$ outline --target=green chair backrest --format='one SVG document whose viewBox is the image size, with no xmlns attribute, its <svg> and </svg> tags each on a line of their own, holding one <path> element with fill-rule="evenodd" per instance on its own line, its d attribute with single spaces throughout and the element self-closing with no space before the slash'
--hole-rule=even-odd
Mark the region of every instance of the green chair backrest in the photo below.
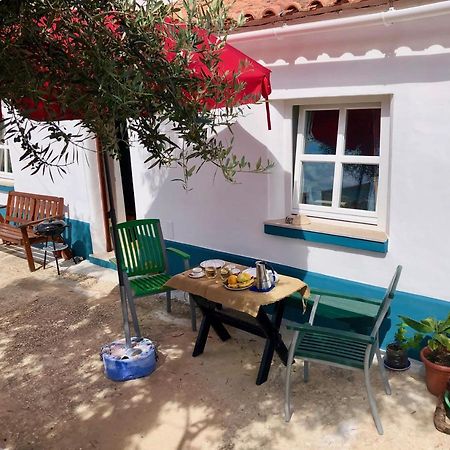
<svg viewBox="0 0 450 450">
<path fill-rule="evenodd" d="M 402 268 L 401 264 L 397 267 L 393 277 L 387 289 L 383 300 L 380 306 L 371 335 L 372 337 L 376 337 L 380 326 L 384 319 L 390 307 L 392 301 L 394 297 L 399 278 L 401 274 Z"/>
<path fill-rule="evenodd" d="M 119 237 L 118 249 L 122 257 L 121 260 L 122 270 L 125 270 L 130 277 L 140 275 L 163 273 L 167 270 L 167 256 L 159 219 L 142 219 L 118 224 L 117 228 Z"/>
</svg>

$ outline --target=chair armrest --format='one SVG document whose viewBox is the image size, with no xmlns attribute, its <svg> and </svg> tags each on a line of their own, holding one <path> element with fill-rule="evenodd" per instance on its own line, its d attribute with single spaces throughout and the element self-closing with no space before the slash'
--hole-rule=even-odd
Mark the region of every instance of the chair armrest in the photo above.
<svg viewBox="0 0 450 450">
<path fill-rule="evenodd" d="M 168 247 L 165 249 L 169 252 L 171 252 L 176 255 L 180 257 L 184 260 L 184 266 L 185 270 L 188 270 L 190 266 L 190 261 L 189 263 L 190 257 L 190 255 L 178 249 L 170 247 Z"/>
<path fill-rule="evenodd" d="M 332 328 L 324 327 L 314 326 L 308 323 L 303 324 L 295 325 L 289 325 L 287 329 L 299 331 L 301 335 L 303 331 L 309 334 L 314 334 L 334 337 L 339 338 L 345 338 L 362 343 L 368 344 L 372 344 L 375 342 L 376 338 L 372 336 L 362 334 L 349 331 L 341 330 L 337 330 Z"/>
<path fill-rule="evenodd" d="M 171 252 L 179 256 L 184 259 L 190 259 L 190 255 L 178 249 L 170 247 L 167 247 L 166 250 Z"/>
<path fill-rule="evenodd" d="M 353 301 L 357 301 L 379 305 L 382 299 L 378 300 L 369 298 L 364 298 L 350 295 L 343 293 L 331 292 L 320 289 L 312 288 L 310 290 L 312 295 L 313 294 L 323 296 L 336 297 L 344 299 L 352 300 Z"/>
<path fill-rule="evenodd" d="M 45 220 L 58 219 L 62 219 L 63 216 L 51 216 L 47 217 L 37 220 L 26 222 L 19 225 L 18 224 L 18 228 L 23 229 L 21 228 L 26 228 L 33 225 L 40 223 Z"/>
</svg>

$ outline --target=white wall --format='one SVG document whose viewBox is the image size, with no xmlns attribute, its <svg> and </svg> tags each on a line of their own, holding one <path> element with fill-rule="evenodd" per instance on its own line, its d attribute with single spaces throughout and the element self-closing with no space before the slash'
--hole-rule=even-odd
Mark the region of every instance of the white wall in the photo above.
<svg viewBox="0 0 450 450">
<path fill-rule="evenodd" d="M 376 285 L 385 286 L 397 264 L 404 264 L 404 271 L 399 288 L 408 292 L 449 300 L 448 277 L 450 270 L 450 242 L 447 238 L 450 221 L 450 186 L 448 173 L 450 166 L 450 39 L 447 16 L 387 26 L 382 25 L 323 33 L 309 33 L 290 40 L 274 39 L 253 43 L 239 42 L 239 48 L 252 57 L 262 61 L 272 69 L 273 93 L 271 97 L 272 131 L 267 131 L 263 105 L 253 106 L 235 127 L 235 154 L 244 154 L 254 162 L 261 155 L 277 163 L 270 175 L 240 175 L 235 186 L 226 182 L 209 167 L 194 177 L 191 184 L 192 191 L 184 192 L 178 184 L 169 180 L 179 177 L 177 170 L 144 169 L 144 151 L 132 152 L 137 211 L 138 217 L 160 217 L 166 237 L 177 241 L 257 258 L 266 258 L 276 262 L 324 274 Z M 340 97 L 362 95 L 392 95 L 390 186 L 388 213 L 389 250 L 386 255 L 335 247 L 263 234 L 263 221 L 283 217 L 290 212 L 291 149 L 286 144 L 289 129 L 285 125 L 290 113 L 285 101 L 295 99 Z"/>
</svg>

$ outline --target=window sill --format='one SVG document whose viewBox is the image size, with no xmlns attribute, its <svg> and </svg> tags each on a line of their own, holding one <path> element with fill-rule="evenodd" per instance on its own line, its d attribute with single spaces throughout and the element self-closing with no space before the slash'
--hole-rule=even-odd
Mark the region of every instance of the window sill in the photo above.
<svg viewBox="0 0 450 450">
<path fill-rule="evenodd" d="M 0 191 L 7 192 L 14 190 L 14 180 L 9 178 L 5 178 L 1 176 L 0 177 Z"/>
<path fill-rule="evenodd" d="M 310 218 L 311 223 L 306 225 L 297 225 L 285 224 L 284 219 L 270 220 L 264 222 L 264 232 L 267 234 L 292 238 L 313 242 L 363 250 L 387 254 L 388 248 L 388 237 L 386 233 L 378 229 L 374 226 L 368 225 L 349 224 L 331 220 L 314 218 Z"/>
</svg>

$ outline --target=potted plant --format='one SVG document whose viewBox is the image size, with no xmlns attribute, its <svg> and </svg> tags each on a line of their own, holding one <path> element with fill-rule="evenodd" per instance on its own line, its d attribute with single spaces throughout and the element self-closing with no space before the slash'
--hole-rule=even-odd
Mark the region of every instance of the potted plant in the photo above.
<svg viewBox="0 0 450 450">
<path fill-rule="evenodd" d="M 426 382 L 428 390 L 433 394 L 438 396 L 444 393 L 450 374 L 450 313 L 447 318 L 443 320 L 438 320 L 432 317 L 427 318 L 419 321 L 406 317 L 401 316 L 401 319 L 419 335 L 426 334 L 427 342 L 427 346 L 423 348 L 420 353 L 420 357 L 426 368 Z"/>
<path fill-rule="evenodd" d="M 401 322 L 398 326 L 393 342 L 387 345 L 386 350 L 386 355 L 384 360 L 384 364 L 388 369 L 400 371 L 408 369 L 411 364 L 408 358 L 408 348 L 417 348 L 424 337 L 418 333 L 411 337 L 407 337 L 407 326 L 405 322 Z"/>
</svg>

